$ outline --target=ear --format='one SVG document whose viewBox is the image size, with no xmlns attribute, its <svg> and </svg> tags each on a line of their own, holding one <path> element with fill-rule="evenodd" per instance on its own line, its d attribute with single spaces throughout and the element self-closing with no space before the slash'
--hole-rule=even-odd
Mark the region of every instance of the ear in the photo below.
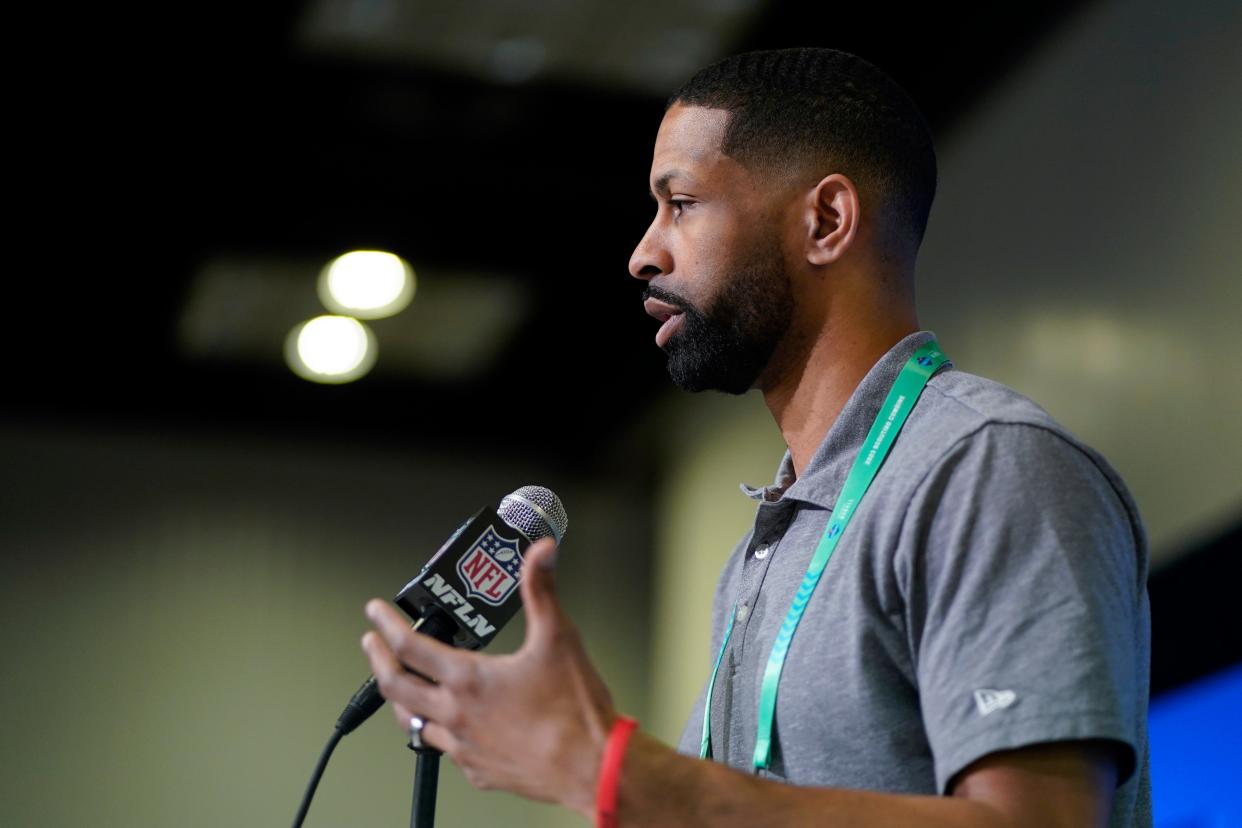
<svg viewBox="0 0 1242 828">
<path fill-rule="evenodd" d="M 808 261 L 817 265 L 829 264 L 840 259 L 852 245 L 857 233 L 861 209 L 860 197 L 854 183 L 843 174 L 833 173 L 823 178 L 809 195 L 805 213 L 807 230 L 806 243 L 806 256 Z"/>
</svg>

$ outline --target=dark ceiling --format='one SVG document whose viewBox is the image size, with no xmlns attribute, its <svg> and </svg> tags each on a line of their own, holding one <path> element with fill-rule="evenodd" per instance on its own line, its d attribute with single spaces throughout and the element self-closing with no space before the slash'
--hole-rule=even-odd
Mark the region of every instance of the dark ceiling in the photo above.
<svg viewBox="0 0 1242 828">
<path fill-rule="evenodd" d="M 656 325 L 640 308 L 641 285 L 626 274 L 627 258 L 652 216 L 645 182 L 663 98 L 562 81 L 501 86 L 408 62 L 378 63 L 317 55 L 296 47 L 303 2 L 201 4 L 194 15 L 77 22 L 93 45 L 74 59 L 47 56 L 35 106 L 44 129 L 15 171 L 29 186 L 25 218 L 39 239 L 39 262 L 27 266 L 25 309 L 9 331 L 24 355 L 6 383 L 4 416 L 24 421 L 304 434 L 316 438 L 463 441 L 486 449 L 533 450 L 555 433 L 566 458 L 585 465 L 669 386 L 661 353 L 651 341 Z M 527 282 L 537 310 L 489 373 L 465 384 L 376 376 L 342 387 L 321 387 L 296 378 L 277 359 L 266 365 L 188 359 L 177 345 L 176 328 L 193 276 L 206 260 L 222 256 L 330 257 L 350 247 L 381 247 L 439 267 L 502 270 Z M 1002 80 L 1041 39 L 1083 5 L 1069 1 L 1001 7 L 870 4 L 859 6 L 780 0 L 766 3 L 746 35 L 723 51 L 819 44 L 855 52 L 888 70 L 924 108 L 938 137 Z"/>
</svg>

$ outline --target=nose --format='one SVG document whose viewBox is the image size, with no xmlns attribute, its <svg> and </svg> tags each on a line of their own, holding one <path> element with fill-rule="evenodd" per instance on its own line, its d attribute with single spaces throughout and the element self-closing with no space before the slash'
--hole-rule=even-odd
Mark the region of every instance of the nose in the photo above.
<svg viewBox="0 0 1242 828">
<path fill-rule="evenodd" d="M 671 272 L 673 265 L 671 256 L 661 238 L 657 227 L 657 223 L 653 221 L 631 255 L 628 266 L 629 273 L 635 278 L 647 281 L 657 276 Z"/>
</svg>

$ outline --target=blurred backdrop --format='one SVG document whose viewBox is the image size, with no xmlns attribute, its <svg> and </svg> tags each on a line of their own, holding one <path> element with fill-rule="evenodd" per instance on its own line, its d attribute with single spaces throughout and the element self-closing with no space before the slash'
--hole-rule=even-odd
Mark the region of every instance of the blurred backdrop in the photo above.
<svg viewBox="0 0 1242 828">
<path fill-rule="evenodd" d="M 392 596 L 466 515 L 529 482 L 560 493 L 570 517 L 559 582 L 570 610 L 622 708 L 674 742 L 707 672 L 711 591 L 724 558 L 754 515 L 736 484 L 770 481 L 784 446 L 759 396 L 685 395 L 673 389 L 626 266 L 651 216 L 646 173 L 665 97 L 700 66 L 734 51 L 816 44 L 854 51 L 888 71 L 918 101 L 934 127 L 942 176 L 919 267 L 922 321 L 964 370 L 990 376 L 1027 394 L 1103 453 L 1121 471 L 1142 508 L 1153 547 L 1153 770 L 1158 823 L 1167 827 L 1239 824 L 1219 746 L 1242 741 L 1242 634 L 1233 611 L 1242 524 L 1242 380 L 1236 346 L 1242 304 L 1242 5 L 1079 0 L 997 7 L 839 8 L 806 0 L 284 0 L 270 3 L 63 12 L 21 51 L 10 159 L 11 259 L 0 392 L 0 819 L 6 825 L 274 825 L 288 822 L 340 707 L 368 671 L 358 645 L 371 595 Z M 341 743 L 307 825 L 405 824 L 414 762 L 387 712 Z M 350 250 L 387 251 L 403 259 L 408 307 L 345 327 L 354 356 L 327 369 L 302 324 L 344 307 L 324 292 L 324 267 Z M 442 825 L 579 825 L 577 817 L 505 795 L 473 792 L 446 762 L 439 800 Z M 351 382 L 317 382 L 303 376 L 320 368 L 362 375 Z M 522 638 L 517 621 L 495 645 L 512 650 Z"/>
</svg>

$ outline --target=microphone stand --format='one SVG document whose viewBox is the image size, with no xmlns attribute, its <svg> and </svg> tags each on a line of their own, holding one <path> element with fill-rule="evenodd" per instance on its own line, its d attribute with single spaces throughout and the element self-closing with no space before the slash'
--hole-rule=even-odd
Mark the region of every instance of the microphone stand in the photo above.
<svg viewBox="0 0 1242 828">
<path fill-rule="evenodd" d="M 427 747 L 416 749 L 411 747 L 417 754 L 413 792 L 413 799 L 410 824 L 411 828 L 433 828 L 434 824 L 440 759 L 441 753 L 433 748 Z"/>
<path fill-rule="evenodd" d="M 411 828 L 434 828 L 438 781 L 441 752 L 427 745 L 417 748 L 406 745 L 417 754 L 410 824 Z M 414 625 L 415 630 L 446 644 L 451 644 L 457 625 L 438 610 L 432 610 Z"/>
</svg>

